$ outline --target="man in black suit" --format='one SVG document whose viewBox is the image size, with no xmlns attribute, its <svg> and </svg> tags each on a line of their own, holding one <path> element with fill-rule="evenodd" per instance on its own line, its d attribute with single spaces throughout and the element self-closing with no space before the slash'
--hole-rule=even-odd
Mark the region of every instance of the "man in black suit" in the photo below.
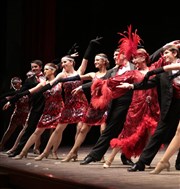
<svg viewBox="0 0 180 189">
<path fill-rule="evenodd" d="M 25 132 L 20 140 L 20 141 L 16 149 L 13 153 L 9 154 L 8 157 L 13 157 L 19 154 L 23 148 L 26 142 L 34 131 L 42 113 L 44 108 L 44 104 L 45 100 L 43 95 L 42 93 L 38 93 L 30 96 L 30 110 L 28 119 L 26 123 L 27 125 Z M 35 75 L 31 77 L 26 79 L 20 91 L 18 92 L 20 93 L 34 87 L 39 83 L 41 79 L 43 80 L 45 79 L 42 72 L 42 68 L 43 64 L 41 60 L 33 60 L 31 63 L 31 68 Z"/>
<path fill-rule="evenodd" d="M 160 103 L 161 116 L 156 129 L 153 135 L 151 136 L 149 141 L 139 158 L 139 159 L 132 167 L 127 170 L 131 172 L 140 171 L 144 171 L 145 169 L 145 165 L 150 165 L 153 159 L 159 150 L 162 144 L 169 142 L 171 140 L 175 133 L 179 122 L 180 108 L 180 96 L 175 94 L 179 94 L 179 82 L 171 79 L 173 78 L 171 77 L 172 73 L 170 70 L 170 72 L 166 72 L 156 75 L 153 79 L 146 81 L 148 82 L 143 84 L 145 85 L 140 84 L 136 84 L 132 85 L 132 89 L 134 85 L 134 90 L 142 89 L 146 89 L 151 88 L 157 86 L 157 90 L 159 95 Z M 179 57 L 180 59 L 180 54 L 179 50 L 176 46 L 172 45 L 170 45 L 165 47 L 163 51 L 163 55 L 165 60 L 169 64 L 177 62 L 180 62 Z M 180 170 L 180 152 L 179 150 L 175 164 L 176 170 Z"/>
<path fill-rule="evenodd" d="M 83 165 L 93 162 L 101 160 L 104 155 L 108 149 L 110 144 L 110 140 L 113 138 L 118 136 L 118 135 L 121 131 L 123 127 L 128 109 L 131 102 L 132 96 L 132 91 L 130 91 L 126 93 L 126 94 L 119 98 L 112 100 L 112 101 L 109 108 L 108 115 L 106 122 L 106 127 L 105 129 L 99 138 L 97 142 L 91 151 L 80 164 Z M 117 74 L 121 75 L 122 74 L 127 71 L 130 70 L 134 69 L 134 65 L 131 63 L 126 59 L 125 58 L 123 54 L 119 55 L 120 59 L 124 61 L 118 61 L 118 59 L 119 49 L 118 49 L 114 51 L 114 58 L 116 65 L 115 67 L 109 70 L 108 70 L 107 74 L 103 77 L 105 79 L 113 76 Z M 125 162 L 127 159 L 123 156 L 121 156 L 122 161 L 124 161 L 124 163 L 128 163 L 132 164 L 131 160 L 127 160 L 130 162 Z M 81 86 L 84 91 L 88 85 L 89 84 L 85 84 Z"/>
</svg>

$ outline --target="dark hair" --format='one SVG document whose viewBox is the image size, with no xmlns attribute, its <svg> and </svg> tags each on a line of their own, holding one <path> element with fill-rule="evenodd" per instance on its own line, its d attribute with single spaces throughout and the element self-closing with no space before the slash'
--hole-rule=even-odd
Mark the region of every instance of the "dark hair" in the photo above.
<svg viewBox="0 0 180 189">
<path fill-rule="evenodd" d="M 41 68 L 43 66 L 43 62 L 40 60 L 37 59 L 30 62 L 32 63 L 30 64 L 34 63 L 40 66 Z"/>
<path fill-rule="evenodd" d="M 174 53 L 175 51 L 177 54 L 177 58 L 180 58 L 180 53 L 179 48 L 174 45 L 168 45 L 163 48 L 163 52 L 166 50 L 168 50 Z"/>
</svg>

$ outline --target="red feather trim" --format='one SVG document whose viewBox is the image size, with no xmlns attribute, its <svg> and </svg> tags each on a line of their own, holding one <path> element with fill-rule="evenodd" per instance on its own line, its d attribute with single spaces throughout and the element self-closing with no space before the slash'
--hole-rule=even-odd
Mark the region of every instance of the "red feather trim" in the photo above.
<svg viewBox="0 0 180 189">
<path fill-rule="evenodd" d="M 120 148 L 122 153 L 128 158 L 135 157 L 139 156 L 147 143 L 149 139 L 150 135 L 152 135 L 154 132 L 157 126 L 157 121 L 156 121 L 152 118 L 148 116 L 145 116 L 145 118 L 139 124 L 136 130 L 136 132 L 129 136 L 121 136 L 121 132 L 120 135 L 119 134 L 118 138 L 113 138 L 110 142 L 110 146 L 113 148 Z M 133 126 L 133 125 L 134 124 L 130 125 Z M 121 138 L 122 137 L 124 138 Z"/>
<path fill-rule="evenodd" d="M 91 87 L 91 96 L 92 94 L 91 100 L 92 106 L 96 109 L 103 109 L 108 106 L 108 105 L 112 98 L 112 92 L 107 85 L 107 80 L 96 79 L 93 83 Z"/>
<path fill-rule="evenodd" d="M 137 28 L 133 34 L 132 30 L 132 26 L 130 26 L 132 25 L 128 26 L 128 31 L 124 31 L 124 33 L 117 33 L 119 34 L 124 37 L 120 39 L 118 43 L 119 43 L 119 44 L 118 48 L 120 49 L 120 53 L 119 54 L 123 53 L 123 55 L 124 53 L 126 57 L 129 61 L 131 59 L 132 55 L 136 53 L 137 48 L 138 44 L 140 44 L 141 39 L 137 33 Z M 127 33 L 127 37 L 126 35 Z"/>
</svg>

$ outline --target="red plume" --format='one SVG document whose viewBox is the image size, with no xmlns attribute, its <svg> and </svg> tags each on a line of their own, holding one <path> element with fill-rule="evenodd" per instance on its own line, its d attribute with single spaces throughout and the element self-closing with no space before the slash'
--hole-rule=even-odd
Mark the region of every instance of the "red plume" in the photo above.
<svg viewBox="0 0 180 189">
<path fill-rule="evenodd" d="M 140 44 L 141 39 L 137 33 L 137 28 L 133 34 L 132 30 L 132 26 L 130 26 L 132 25 L 128 26 L 128 31 L 124 31 L 124 33 L 117 33 L 119 34 L 124 37 L 120 39 L 118 43 L 119 43 L 119 46 L 118 46 L 120 50 L 120 53 L 124 53 L 127 59 L 130 60 L 133 54 L 135 54 L 137 49 L 138 44 Z M 127 37 L 126 35 L 127 33 Z"/>
</svg>

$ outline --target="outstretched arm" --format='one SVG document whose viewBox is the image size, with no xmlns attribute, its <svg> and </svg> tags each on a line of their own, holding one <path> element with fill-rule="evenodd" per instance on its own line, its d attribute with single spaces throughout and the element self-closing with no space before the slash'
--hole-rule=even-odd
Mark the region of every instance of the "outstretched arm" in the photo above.
<svg viewBox="0 0 180 189">
<path fill-rule="evenodd" d="M 148 81 L 150 76 L 158 74 L 165 72 L 167 72 L 173 70 L 180 70 L 180 63 L 175 63 L 173 64 L 168 65 L 155 69 L 150 71 L 146 73 L 142 82 L 134 84 L 126 83 L 119 83 L 121 84 L 117 86 L 117 88 L 121 88 L 136 89 L 143 87 Z M 151 81 L 153 81 L 152 79 Z M 177 75 L 178 77 L 178 74 Z"/>
<path fill-rule="evenodd" d="M 163 67 L 164 71 L 176 70 L 180 70 L 180 63 L 175 63 L 173 64 L 168 65 L 164 66 Z"/>
</svg>

